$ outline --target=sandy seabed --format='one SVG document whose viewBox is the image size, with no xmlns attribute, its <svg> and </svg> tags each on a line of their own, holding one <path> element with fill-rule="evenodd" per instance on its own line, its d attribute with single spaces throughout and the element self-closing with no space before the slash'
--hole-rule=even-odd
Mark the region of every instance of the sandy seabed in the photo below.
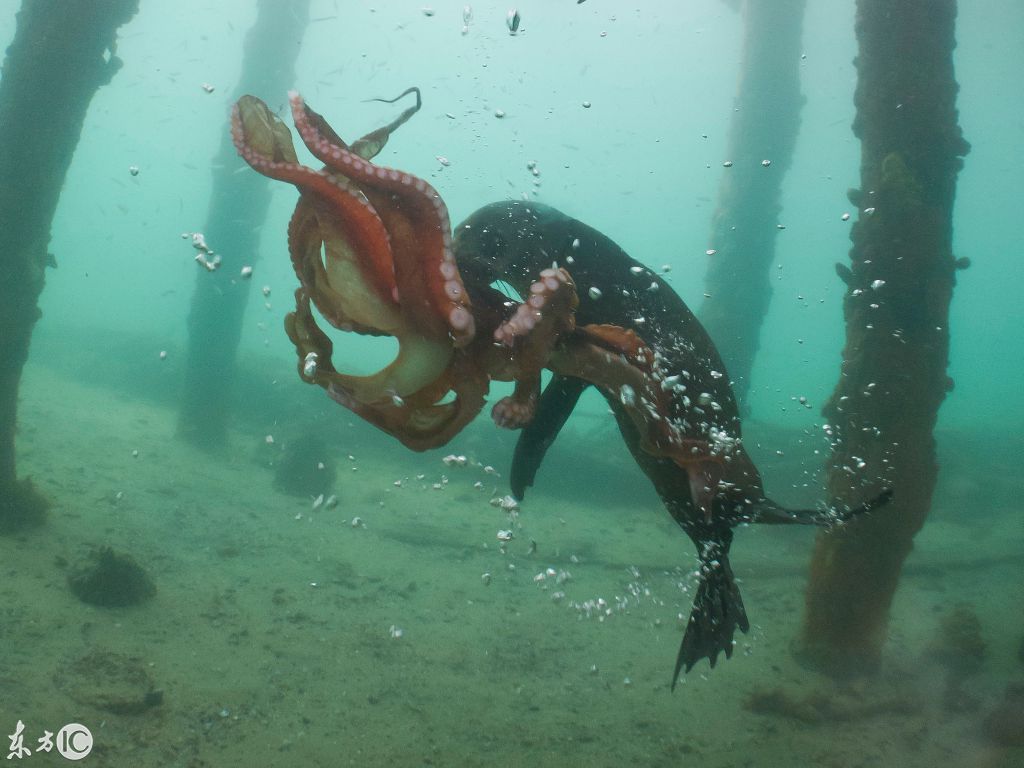
<svg viewBox="0 0 1024 768">
<path fill-rule="evenodd" d="M 20 415 L 20 467 L 54 503 L 46 527 L 0 540 L 0 724 L 8 735 L 22 719 L 29 748 L 43 732 L 76 720 L 92 729 L 96 745 L 83 766 L 699 766 L 703 768 L 795 766 L 1024 766 L 1024 750 L 997 748 L 981 726 L 1008 684 L 1024 677 L 1017 655 L 1024 629 L 1024 535 L 1018 488 L 1019 440 L 994 459 L 983 436 L 939 435 L 944 468 L 933 516 L 917 541 L 896 600 L 883 675 L 842 686 L 799 667 L 788 650 L 800 619 L 812 531 L 760 529 L 739 532 L 732 560 L 753 626 L 730 660 L 695 668 L 672 694 L 668 684 L 693 586 L 694 553 L 635 469 L 621 470 L 627 489 L 603 494 L 578 432 L 560 439 L 562 481 L 548 473 L 524 505 L 505 553 L 495 535 L 511 521 L 488 501 L 506 490 L 484 464 L 506 471 L 509 445 L 471 436 L 449 447 L 470 457 L 470 467 L 446 467 L 439 453 L 412 455 L 384 436 L 353 427 L 351 444 L 330 445 L 338 462 L 337 507 L 312 509 L 312 501 L 277 491 L 264 437 L 275 429 L 239 428 L 225 453 L 206 455 L 175 438 L 175 413 L 167 406 L 81 383 L 37 362 L 26 369 Z M 157 584 L 156 598 L 133 608 L 100 608 L 80 603 L 68 588 L 67 574 L 90 548 L 106 544 L 145 565 Z M 965 682 L 962 706 L 949 708 L 943 695 L 945 671 L 928 650 L 943 612 L 964 601 L 979 615 L 988 651 L 980 671 Z M 68 672 L 96 658 L 122 661 L 159 693 L 157 702 L 125 714 Z M 798 703 L 799 717 L 751 712 L 751 696 L 768 692 Z M 770 488 L 801 469 L 761 460 Z M 64 764 L 59 755 L 38 753 L 27 764 Z"/>
</svg>

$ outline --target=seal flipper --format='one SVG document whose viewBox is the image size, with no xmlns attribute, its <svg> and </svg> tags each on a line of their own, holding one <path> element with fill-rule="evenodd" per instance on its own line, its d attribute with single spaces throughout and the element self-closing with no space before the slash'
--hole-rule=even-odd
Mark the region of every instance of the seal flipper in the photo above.
<svg viewBox="0 0 1024 768">
<path fill-rule="evenodd" d="M 521 432 L 515 448 L 510 476 L 510 483 L 513 496 L 520 500 L 524 497 L 525 489 L 532 486 L 537 472 L 547 451 L 568 419 L 580 397 L 589 384 L 580 379 L 555 375 L 538 398 L 533 418 Z"/>
<path fill-rule="evenodd" d="M 731 530 L 725 529 L 718 540 L 699 541 L 700 557 L 700 579 L 685 633 L 678 654 L 671 685 L 673 691 L 683 668 L 687 672 L 702 658 L 708 658 L 711 667 L 715 666 L 719 652 L 723 650 L 727 658 L 731 657 L 733 649 L 733 638 L 736 627 L 746 634 L 750 627 L 741 596 L 728 559 L 728 551 L 732 537 Z"/>
<path fill-rule="evenodd" d="M 769 499 L 764 499 L 743 516 L 739 522 L 771 524 L 797 524 L 827 527 L 848 521 L 887 504 L 894 494 L 892 488 L 886 488 L 873 499 L 854 507 L 819 509 L 788 509 L 777 504 Z"/>
</svg>

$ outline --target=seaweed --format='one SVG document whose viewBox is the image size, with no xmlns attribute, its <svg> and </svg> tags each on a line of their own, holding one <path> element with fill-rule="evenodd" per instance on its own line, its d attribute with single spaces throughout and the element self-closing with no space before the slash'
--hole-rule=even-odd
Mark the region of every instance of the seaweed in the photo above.
<svg viewBox="0 0 1024 768">
<path fill-rule="evenodd" d="M 129 555 L 116 552 L 108 546 L 103 546 L 89 554 L 85 560 L 68 577 L 68 583 L 72 592 L 84 603 L 105 607 L 123 607 L 141 603 L 156 595 L 156 586 L 148 573 Z"/>
</svg>

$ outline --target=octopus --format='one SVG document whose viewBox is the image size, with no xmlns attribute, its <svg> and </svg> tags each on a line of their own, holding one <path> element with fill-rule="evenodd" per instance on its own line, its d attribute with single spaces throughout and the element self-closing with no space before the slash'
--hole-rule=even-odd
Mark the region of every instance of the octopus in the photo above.
<svg viewBox="0 0 1024 768">
<path fill-rule="evenodd" d="M 515 382 L 513 394 L 496 402 L 491 415 L 501 427 L 520 428 L 532 419 L 544 367 L 578 376 L 598 385 L 634 393 L 627 411 L 652 445 L 684 455 L 690 450 L 667 422 L 651 420 L 650 409 L 663 408 L 655 357 L 634 332 L 610 325 L 577 326 L 574 319 L 578 298 L 570 272 L 555 265 L 540 269 L 526 289 L 526 300 L 511 307 L 505 296 L 487 284 L 465 285 L 454 254 L 450 221 L 446 206 L 436 190 L 425 180 L 372 162 L 393 131 L 420 108 L 419 90 L 409 89 L 418 99 L 397 119 L 348 145 L 296 92 L 288 96 L 296 131 L 312 155 L 325 165 L 317 170 L 299 163 L 288 127 L 258 98 L 244 95 L 232 109 L 232 138 L 241 157 L 258 173 L 296 186 L 300 196 L 288 227 L 288 248 L 299 286 L 295 292 L 296 309 L 285 318 L 285 330 L 298 351 L 300 378 L 322 387 L 332 399 L 417 451 L 444 445 L 481 411 L 491 380 Z M 333 328 L 368 335 L 389 335 L 398 341 L 398 354 L 387 367 L 369 376 L 346 375 L 333 364 L 333 343 L 316 322 L 313 307 Z"/>
<path fill-rule="evenodd" d="M 452 233 L 448 209 L 438 193 L 426 180 L 374 162 L 393 132 L 421 108 L 419 90 L 408 90 L 417 100 L 394 121 L 348 144 L 295 92 L 288 97 L 298 137 L 323 167 L 312 168 L 299 162 L 288 127 L 258 97 L 242 96 L 232 111 L 232 136 L 240 156 L 259 174 L 294 185 L 300 195 L 288 228 L 288 249 L 299 286 L 284 328 L 297 350 L 299 377 L 415 451 L 445 445 L 482 411 L 491 380 L 514 382 L 513 393 L 496 401 L 490 413 L 497 426 L 523 430 L 513 463 L 512 489 L 519 498 L 535 476 L 546 451 L 585 388 L 595 386 L 610 404 L 624 440 L 677 523 L 695 544 L 701 564 L 697 594 L 677 658 L 671 686 L 702 657 L 714 665 L 720 652 L 731 655 L 735 630 L 748 631 L 749 623 L 728 559 L 733 527 L 748 521 L 832 525 L 885 503 L 886 492 L 855 509 L 787 510 L 765 496 L 759 472 L 742 446 L 739 415 L 724 366 L 708 335 L 670 287 L 598 231 L 545 206 L 502 202 L 479 210 Z M 390 365 L 367 377 L 344 373 L 335 366 L 333 343 L 317 323 L 312 308 L 335 329 L 397 339 L 398 353 Z M 521 300 L 513 301 L 491 285 L 500 278 L 517 289 Z M 546 367 L 555 377 L 542 393 L 541 373 Z M 576 289 L 579 279 L 588 287 L 582 298 Z M 611 278 L 604 291 L 594 284 Z"/>
</svg>

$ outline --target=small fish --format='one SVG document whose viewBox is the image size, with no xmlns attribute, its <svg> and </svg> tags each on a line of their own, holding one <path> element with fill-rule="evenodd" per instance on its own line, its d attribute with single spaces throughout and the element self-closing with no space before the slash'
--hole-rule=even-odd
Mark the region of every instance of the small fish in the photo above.
<svg viewBox="0 0 1024 768">
<path fill-rule="evenodd" d="M 518 32 L 521 20 L 521 17 L 517 9 L 513 8 L 508 11 L 507 18 L 507 24 L 510 34 L 514 35 Z"/>
</svg>

